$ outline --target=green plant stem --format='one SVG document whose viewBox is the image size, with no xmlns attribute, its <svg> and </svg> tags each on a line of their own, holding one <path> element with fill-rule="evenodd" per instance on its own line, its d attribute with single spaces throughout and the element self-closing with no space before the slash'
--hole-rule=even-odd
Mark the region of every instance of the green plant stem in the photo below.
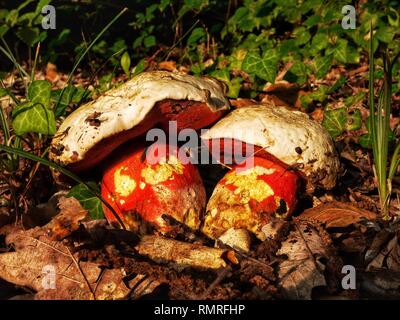
<svg viewBox="0 0 400 320">
<path fill-rule="evenodd" d="M 29 75 L 16 60 L 12 52 L 3 37 L 1 37 L 1 40 L 4 46 L 0 46 L 0 51 L 2 51 L 5 56 L 12 62 L 20 74 L 22 80 L 25 85 L 24 76 L 27 77 L 29 77 Z"/>
<path fill-rule="evenodd" d="M 30 79 L 30 85 L 34 80 L 35 76 L 35 72 L 38 58 L 40 49 L 40 41 L 37 45 L 36 49 L 35 54 L 34 62 L 32 67 Z"/>
</svg>

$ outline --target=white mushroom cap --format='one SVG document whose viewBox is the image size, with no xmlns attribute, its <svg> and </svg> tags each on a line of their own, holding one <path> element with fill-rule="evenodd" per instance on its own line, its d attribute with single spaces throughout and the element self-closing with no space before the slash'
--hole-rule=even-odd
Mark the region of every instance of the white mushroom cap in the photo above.
<svg viewBox="0 0 400 320">
<path fill-rule="evenodd" d="M 229 103 L 225 97 L 223 88 L 217 80 L 205 77 L 201 78 L 188 75 L 163 71 L 143 72 L 114 90 L 108 91 L 97 99 L 82 106 L 69 115 L 62 124 L 53 139 L 50 155 L 51 159 L 63 165 L 68 165 L 84 159 L 87 152 L 98 143 L 104 139 L 133 128 L 141 123 L 154 107 L 156 103 L 166 99 L 181 100 L 189 100 L 204 103 L 213 111 L 217 111 L 229 109 Z M 94 118 L 102 124 L 98 126 L 91 125 L 90 120 Z"/>
<path fill-rule="evenodd" d="M 292 111 L 284 107 L 261 105 L 254 105 L 236 109 L 217 122 L 212 128 L 202 135 L 202 139 L 210 139 L 227 138 L 236 139 L 260 147 L 289 166 L 296 166 L 307 178 L 310 190 L 315 186 L 320 186 L 331 190 L 335 185 L 340 165 L 333 141 L 328 132 L 317 122 L 309 118 L 307 114 L 299 111 Z"/>
</svg>

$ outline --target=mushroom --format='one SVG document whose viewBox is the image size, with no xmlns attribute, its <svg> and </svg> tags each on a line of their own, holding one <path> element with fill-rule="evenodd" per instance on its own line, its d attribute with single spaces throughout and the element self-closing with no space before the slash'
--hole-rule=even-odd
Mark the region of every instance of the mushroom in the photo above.
<svg viewBox="0 0 400 320">
<path fill-rule="evenodd" d="M 162 233 L 171 231 L 172 227 L 163 219 L 163 215 L 167 215 L 195 230 L 199 228 L 200 222 L 206 203 L 206 193 L 201 178 L 197 169 L 193 164 L 189 163 L 184 164 L 179 158 L 177 147 L 160 144 L 155 144 L 147 148 L 142 146 L 134 147 L 128 145 L 118 149 L 113 156 L 106 168 L 102 181 L 101 188 L 102 197 L 109 202 L 123 222 L 127 229 L 136 230 L 138 223 L 137 215 L 144 221 L 150 224 Z M 115 215 L 104 205 L 105 217 L 111 222 L 116 221 Z M 152 158 L 155 153 L 157 157 Z"/>
<path fill-rule="evenodd" d="M 215 158 L 223 162 L 227 159 L 232 160 L 236 154 L 246 154 L 246 159 L 235 166 L 218 182 L 207 204 L 205 219 L 202 231 L 210 237 L 245 251 L 249 250 L 251 241 L 244 231 L 252 233 L 262 241 L 270 238 L 267 226 L 277 218 L 288 218 L 295 208 L 298 192 L 304 178 L 307 184 L 307 191 L 312 192 L 316 186 L 329 189 L 334 187 L 339 169 L 339 162 L 332 139 L 320 124 L 312 120 L 304 113 L 277 106 L 253 105 L 234 110 L 218 122 L 201 137 Z"/>
<path fill-rule="evenodd" d="M 248 252 L 250 238 L 243 234 L 244 229 L 256 235 L 260 240 L 264 240 L 268 237 L 263 230 L 263 226 L 267 224 L 275 217 L 284 218 L 290 216 L 296 206 L 299 177 L 295 172 L 287 170 L 282 166 L 264 158 L 258 157 L 251 158 L 252 167 L 244 163 L 235 166 L 218 182 L 208 202 L 202 231 L 211 238 L 219 240 L 229 245 L 233 244 L 236 247 Z M 232 228 L 241 232 L 233 233 Z"/>
<path fill-rule="evenodd" d="M 326 130 L 318 123 L 310 118 L 303 112 L 290 110 L 284 107 L 276 106 L 254 105 L 236 109 L 216 123 L 212 128 L 202 135 L 202 139 L 209 147 L 213 155 L 223 161 L 219 150 L 213 152 L 214 141 L 225 139 L 226 143 L 245 148 L 249 146 L 254 147 L 254 155 L 269 159 L 286 167 L 291 170 L 296 170 L 307 182 L 307 189 L 310 193 L 317 187 L 330 189 L 335 186 L 339 168 L 339 160 L 332 139 Z"/>
<path fill-rule="evenodd" d="M 229 103 L 224 95 L 224 88 L 217 80 L 205 77 L 199 77 L 163 71 L 155 71 L 151 72 L 144 72 L 122 85 L 104 94 L 97 99 L 82 106 L 73 112 L 64 120 L 52 141 L 49 155 L 50 159 L 76 172 L 81 172 L 92 168 L 99 163 L 121 144 L 144 133 L 157 125 L 166 128 L 169 121 L 176 121 L 178 130 L 186 128 L 199 129 L 207 126 L 218 120 L 229 107 Z"/>
</svg>

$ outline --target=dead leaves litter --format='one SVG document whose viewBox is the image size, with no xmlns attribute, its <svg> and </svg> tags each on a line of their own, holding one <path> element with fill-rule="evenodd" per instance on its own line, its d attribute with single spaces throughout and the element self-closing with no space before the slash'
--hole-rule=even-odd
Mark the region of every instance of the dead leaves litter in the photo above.
<svg viewBox="0 0 400 320">
<path fill-rule="evenodd" d="M 393 223 L 390 227 L 384 228 L 379 232 L 377 234 L 373 240 L 371 245 L 368 249 L 365 256 L 366 262 L 368 263 L 367 270 L 368 271 L 378 270 L 385 269 L 392 272 L 400 272 L 400 224 L 398 221 L 397 223 Z"/>
<path fill-rule="evenodd" d="M 357 208 L 349 204 L 344 203 L 336 201 L 332 201 L 304 211 L 301 215 L 300 218 L 314 219 L 324 224 L 327 228 L 331 228 L 346 227 L 352 224 L 359 223 L 362 219 L 369 220 L 376 220 L 376 214 L 370 211 L 365 210 Z"/>
<path fill-rule="evenodd" d="M 126 297 L 130 293 L 130 289 L 125 284 L 123 279 L 126 275 L 123 269 L 104 269 L 96 263 L 78 261 L 69 248 L 64 242 L 56 241 L 65 237 L 78 228 L 81 221 L 86 217 L 87 213 L 80 205 L 78 201 L 72 198 L 61 198 L 60 203 L 60 213 L 49 223 L 41 228 L 37 227 L 26 231 L 17 231 L 8 235 L 5 243 L 14 247 L 15 251 L 0 254 L 0 278 L 20 286 L 29 288 L 37 292 L 34 298 L 41 299 L 119 299 Z"/>
<path fill-rule="evenodd" d="M 329 243 L 311 223 L 304 221 L 295 221 L 293 229 L 276 254 L 285 257 L 280 263 L 278 274 L 280 281 L 280 286 L 285 297 L 289 299 L 311 299 L 314 287 L 326 286 L 327 282 L 324 275 L 327 267 L 327 261 L 332 260 L 332 250 Z"/>
</svg>

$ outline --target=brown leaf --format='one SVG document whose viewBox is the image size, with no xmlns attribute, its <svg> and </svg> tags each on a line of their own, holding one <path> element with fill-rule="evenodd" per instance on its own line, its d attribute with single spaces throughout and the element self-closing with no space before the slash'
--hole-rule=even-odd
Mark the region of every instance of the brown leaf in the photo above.
<svg viewBox="0 0 400 320">
<path fill-rule="evenodd" d="M 267 83 L 263 90 L 268 96 L 264 97 L 262 102 L 267 102 L 271 101 L 275 102 L 275 104 L 279 105 L 294 106 L 299 96 L 300 86 L 294 83 L 290 83 L 284 80 L 276 81 L 275 80 L 275 84 Z"/>
<path fill-rule="evenodd" d="M 366 253 L 366 260 L 370 261 L 367 267 L 367 271 L 379 269 L 385 269 L 389 270 L 393 272 L 400 272 L 400 228 L 394 232 L 389 232 L 388 230 L 384 229 L 377 234 L 374 239 L 370 247 Z"/>
<path fill-rule="evenodd" d="M 373 212 L 357 208 L 349 204 L 335 201 L 333 201 L 328 203 L 322 204 L 314 208 L 308 209 L 303 212 L 299 217 L 299 219 L 313 219 L 318 221 L 324 224 L 328 228 L 341 227 L 346 227 L 358 223 L 363 219 L 370 220 L 376 220 L 377 216 Z"/>
<path fill-rule="evenodd" d="M 45 79 L 51 82 L 56 82 L 60 77 L 57 71 L 57 66 L 51 63 L 47 63 L 45 71 Z"/>
<path fill-rule="evenodd" d="M 252 99 L 240 98 L 236 99 L 231 99 L 229 100 L 231 105 L 235 108 L 239 108 L 253 105 L 257 104 L 257 101 Z"/>
<path fill-rule="evenodd" d="M 0 254 L 0 278 L 17 285 L 31 288 L 37 292 L 35 296 L 36 299 L 119 299 L 127 297 L 131 290 L 124 283 L 125 272 L 122 268 L 114 269 L 104 269 L 101 265 L 91 262 L 80 262 L 63 242 L 57 241 L 66 237 L 78 228 L 82 220 L 86 219 L 88 212 L 84 210 L 76 199 L 62 197 L 59 202 L 60 212 L 50 222 L 43 227 L 38 227 L 27 230 L 15 230 L 8 233 L 6 237 L 6 245 L 12 245 L 16 251 Z"/>
<path fill-rule="evenodd" d="M 50 199 L 46 202 L 33 207 L 28 211 L 28 213 L 23 215 L 23 224 L 26 229 L 29 229 L 38 226 L 42 226 L 48 223 L 55 216 L 60 212 L 59 203 L 60 199 L 66 195 L 67 191 L 62 190 L 52 195 Z"/>
<path fill-rule="evenodd" d="M 124 273 L 123 269 L 102 270 L 101 266 L 91 262 L 81 262 L 77 261 L 68 248 L 63 243 L 49 240 L 46 236 L 40 236 L 38 240 L 30 236 L 31 230 L 20 232 L 12 238 L 18 242 L 17 251 L 0 254 L 0 278 L 17 285 L 31 288 L 37 292 L 35 299 L 120 299 L 125 297 L 129 294 L 130 290 L 123 282 Z"/>
<path fill-rule="evenodd" d="M 160 70 L 164 70 L 174 72 L 172 71 L 177 71 L 176 65 L 176 61 L 163 61 L 158 64 Z"/>
<path fill-rule="evenodd" d="M 68 198 L 62 197 L 59 202 L 60 213 L 47 224 L 43 228 L 47 233 L 50 240 L 61 240 L 69 235 L 74 231 L 78 229 L 80 224 L 88 215 L 88 211 L 82 208 L 78 200 L 72 197 Z"/>
<path fill-rule="evenodd" d="M 368 298 L 377 299 L 400 299 L 400 274 L 392 271 L 384 270 L 379 272 L 361 272 L 357 274 L 357 278 L 360 285 L 360 289 Z"/>
<path fill-rule="evenodd" d="M 315 109 L 311 114 L 310 114 L 312 118 L 316 121 L 321 123 L 323 121 L 324 115 L 324 111 L 320 108 Z"/>
<path fill-rule="evenodd" d="M 279 270 L 278 274 L 280 281 L 280 285 L 285 296 L 290 299 L 311 299 L 312 289 L 319 286 L 326 286 L 327 283 L 324 276 L 324 271 L 326 268 L 324 261 L 328 261 L 331 257 L 330 250 L 327 246 L 324 240 L 319 233 L 310 223 L 303 221 L 298 221 L 294 223 L 295 227 L 290 233 L 287 239 L 283 242 L 281 247 L 276 254 L 281 255 L 285 255 L 286 259 L 279 264 Z"/>
</svg>

